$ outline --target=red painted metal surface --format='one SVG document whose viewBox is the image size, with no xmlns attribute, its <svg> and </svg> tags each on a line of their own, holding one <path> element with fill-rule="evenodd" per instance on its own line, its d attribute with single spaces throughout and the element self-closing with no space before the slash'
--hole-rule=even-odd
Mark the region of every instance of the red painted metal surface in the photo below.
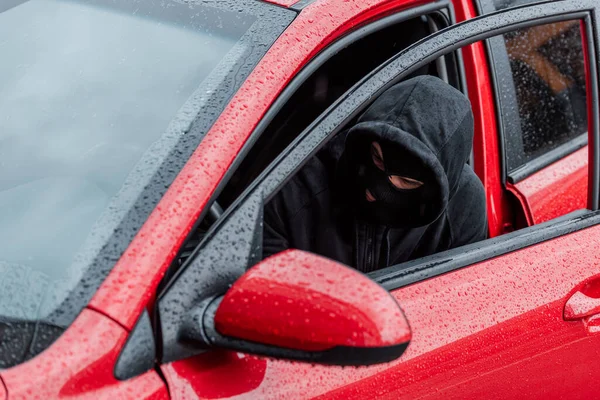
<svg viewBox="0 0 600 400">
<path fill-rule="evenodd" d="M 322 0 L 308 6 L 271 48 L 220 116 L 150 216 L 90 303 L 90 307 L 100 311 L 120 323 L 128 329 L 132 328 L 142 310 L 153 297 L 159 281 L 221 179 L 248 137 L 268 108 L 297 72 L 324 47 L 348 31 L 378 15 L 422 2 L 413 0 L 366 0 L 349 2 L 345 0 Z"/>
<path fill-rule="evenodd" d="M 263 0 L 265 1 L 274 4 L 279 5 L 285 7 L 289 7 L 298 2 L 300 0 Z"/>
<path fill-rule="evenodd" d="M 588 150 L 587 146 L 558 161 L 530 176 L 524 180 L 514 185 L 515 189 L 524 200 L 531 216 L 531 223 L 536 224 L 550 220 L 576 210 L 586 208 L 588 196 Z"/>
<path fill-rule="evenodd" d="M 172 400 L 191 400 L 199 398 L 206 399 L 222 399 L 250 393 L 264 383 L 268 360 L 244 354 L 217 350 L 202 354 L 191 359 L 172 363 L 161 367 L 167 380 L 170 395 Z"/>
<path fill-rule="evenodd" d="M 564 315 L 565 320 L 574 320 L 581 319 L 585 317 L 600 314 L 600 299 L 588 296 L 583 293 L 578 291 L 570 298 L 565 306 Z"/>
<path fill-rule="evenodd" d="M 483 183 L 486 191 L 489 232 L 491 238 L 505 233 L 504 227 L 512 221 L 511 208 L 505 191 L 502 184 L 500 155 L 495 103 L 485 48 L 481 41 L 462 49 L 467 82 L 468 92 L 474 114 L 475 130 L 473 147 L 474 157 L 474 170 Z M 477 15 L 471 0 L 453 0 L 457 22 L 473 18 Z"/>
<path fill-rule="evenodd" d="M 113 374 L 115 364 L 120 351 L 126 340 L 128 332 L 115 322 L 92 310 L 84 309 L 72 325 L 50 348 L 31 360 L 16 367 L 0 372 L 11 400 L 56 399 L 76 398 L 81 399 L 146 399 L 150 400 L 169 399 L 165 384 L 154 370 L 126 381 L 118 381 Z"/>
<path fill-rule="evenodd" d="M 410 341 L 410 329 L 399 306 L 386 290 L 364 275 L 353 269 L 323 257 L 297 250 L 290 250 L 278 254 L 256 265 L 236 282 L 226 294 L 218 308 L 215 317 L 215 326 L 220 333 L 242 339 L 287 348 L 311 351 L 320 351 L 339 346 L 358 347 L 372 347 L 395 346 Z"/>
<path fill-rule="evenodd" d="M 573 294 L 571 294 L 564 308 L 564 320 L 575 320 L 596 315 L 600 315 L 600 278 L 594 278 L 585 282 L 579 287 L 575 289 Z"/>
<path fill-rule="evenodd" d="M 6 388 L 2 380 L 0 378 L 0 400 L 5 400 L 7 399 L 7 395 Z"/>
<path fill-rule="evenodd" d="M 521 398 L 534 399 L 595 398 L 600 389 L 600 347 L 600 334 L 589 334 L 600 325 L 597 319 L 570 322 L 563 319 L 563 307 L 575 288 L 592 277 L 600 278 L 600 256 L 588 250 L 600 247 L 600 227 L 593 227 L 397 290 L 392 292 L 401 305 L 413 330 L 412 340 L 406 352 L 399 360 L 383 365 L 359 368 L 341 368 L 268 360 L 265 374 L 259 385 L 235 398 L 279 399 L 284 398 L 362 399 L 383 398 L 395 399 L 432 398 L 436 399 Z M 206 373 L 204 369 L 182 368 L 180 362 L 166 366 L 163 370 L 171 388 L 180 392 L 173 397 L 182 399 L 209 398 L 204 391 L 193 392 L 188 381 L 196 374 Z M 248 372 L 236 370 L 236 379 L 247 379 L 255 373 L 248 365 Z M 220 364 L 216 380 L 226 380 L 228 368 Z M 224 363 L 236 360 L 231 356 L 220 360 Z M 265 360 L 252 359 L 257 366 Z"/>
</svg>

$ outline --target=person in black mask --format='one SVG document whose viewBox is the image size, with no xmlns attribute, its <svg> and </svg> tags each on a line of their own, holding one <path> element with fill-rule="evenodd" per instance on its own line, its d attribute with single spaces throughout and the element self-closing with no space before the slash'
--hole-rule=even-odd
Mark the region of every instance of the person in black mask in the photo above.
<svg viewBox="0 0 600 400">
<path fill-rule="evenodd" d="M 487 235 L 486 201 L 483 186 L 467 162 L 470 157 L 473 135 L 473 116 L 469 101 L 463 94 L 439 79 L 431 76 L 419 76 L 395 85 L 380 96 L 367 110 L 353 127 L 334 138 L 330 144 L 300 170 L 265 207 L 263 253 L 266 257 L 289 248 L 305 250 L 331 258 L 364 272 L 368 272 L 485 239 Z"/>
</svg>

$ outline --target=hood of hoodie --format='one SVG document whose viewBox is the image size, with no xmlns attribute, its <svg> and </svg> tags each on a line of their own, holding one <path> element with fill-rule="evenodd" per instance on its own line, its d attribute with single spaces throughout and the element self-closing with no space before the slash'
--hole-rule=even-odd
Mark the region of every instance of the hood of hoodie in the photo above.
<svg viewBox="0 0 600 400">
<path fill-rule="evenodd" d="M 346 185 L 355 180 L 350 164 L 355 155 L 365 151 L 365 145 L 373 141 L 381 142 L 382 147 L 392 145 L 401 153 L 411 156 L 406 159 L 418 160 L 429 178 L 428 211 L 417 218 L 413 217 L 405 226 L 423 226 L 435 221 L 446 209 L 449 200 L 457 190 L 463 169 L 470 157 L 473 137 L 473 116 L 469 100 L 462 93 L 443 81 L 433 76 L 420 76 L 400 83 L 387 90 L 374 102 L 347 133 L 344 149 L 338 164 L 338 175 Z"/>
</svg>

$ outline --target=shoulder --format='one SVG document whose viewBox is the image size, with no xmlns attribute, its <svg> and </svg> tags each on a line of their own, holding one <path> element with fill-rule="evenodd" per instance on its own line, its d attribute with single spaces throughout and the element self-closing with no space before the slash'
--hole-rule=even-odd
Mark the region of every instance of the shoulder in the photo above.
<svg viewBox="0 0 600 400">
<path fill-rule="evenodd" d="M 281 213 L 282 210 L 290 217 L 292 217 L 305 208 L 311 205 L 323 196 L 329 193 L 330 183 L 329 178 L 330 172 L 319 158 L 313 157 L 287 182 L 284 185 L 274 196 L 266 207 L 277 207 Z"/>
<path fill-rule="evenodd" d="M 464 166 L 460 181 L 456 191 L 450 199 L 448 207 L 451 208 L 464 208 L 476 206 L 474 211 L 481 213 L 486 213 L 485 205 L 486 203 L 485 189 L 482 183 L 470 166 L 466 165 Z"/>
<path fill-rule="evenodd" d="M 450 200 L 448 206 L 447 215 L 452 233 L 453 241 L 456 245 L 460 245 L 487 238 L 487 220 L 486 199 L 485 190 L 483 185 L 470 166 L 465 165 L 458 188 Z"/>
</svg>

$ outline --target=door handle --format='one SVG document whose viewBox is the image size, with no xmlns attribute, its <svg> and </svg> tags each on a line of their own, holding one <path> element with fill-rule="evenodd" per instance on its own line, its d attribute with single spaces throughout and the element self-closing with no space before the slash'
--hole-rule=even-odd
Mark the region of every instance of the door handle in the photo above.
<svg viewBox="0 0 600 400">
<path fill-rule="evenodd" d="M 564 320 L 576 320 L 596 314 L 600 314 L 600 298 L 593 298 L 579 291 L 578 291 L 570 297 L 565 306 L 564 311 Z"/>
<path fill-rule="evenodd" d="M 567 301 L 564 308 L 564 319 L 569 321 L 582 319 L 593 315 L 600 314 L 600 278 L 596 278 L 581 286 Z"/>
</svg>

